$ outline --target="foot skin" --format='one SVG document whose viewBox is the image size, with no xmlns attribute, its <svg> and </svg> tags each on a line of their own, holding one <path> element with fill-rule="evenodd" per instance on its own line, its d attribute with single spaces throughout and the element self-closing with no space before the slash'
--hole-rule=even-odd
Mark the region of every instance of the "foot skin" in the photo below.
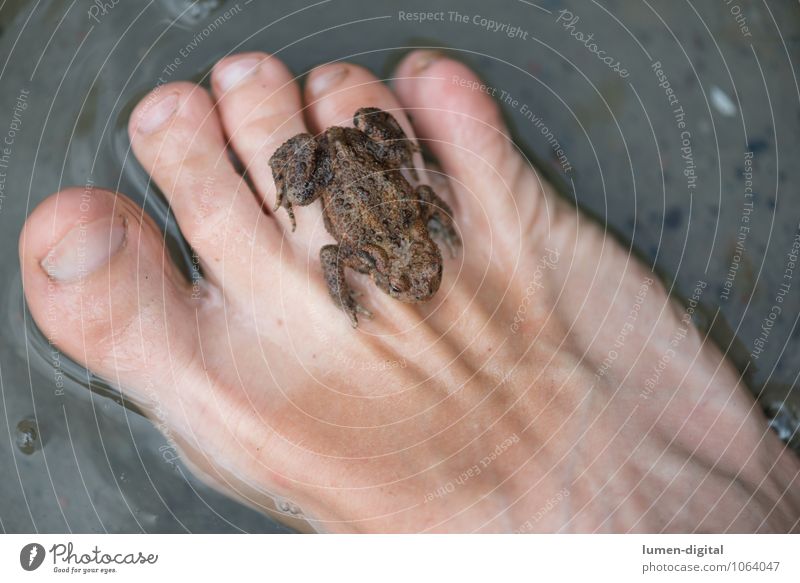
<svg viewBox="0 0 800 583">
<path fill-rule="evenodd" d="M 391 91 L 368 71 L 351 64 L 324 65 L 310 73 L 303 95 L 293 76 L 275 57 L 253 52 L 224 59 L 213 70 L 211 92 L 190 83 L 168 84 L 146 96 L 132 114 L 129 131 L 134 154 L 166 195 L 183 232 L 199 256 L 206 279 L 191 286 L 174 268 L 152 221 L 124 195 L 98 189 L 67 188 L 37 206 L 21 233 L 20 252 L 26 297 L 37 324 L 66 354 L 117 385 L 147 411 L 155 411 L 194 469 L 228 493 L 266 511 L 300 507 L 305 524 L 322 531 L 703 531 L 797 531 L 800 514 L 799 462 L 781 446 L 724 356 L 690 326 L 653 276 L 582 215 L 556 197 L 516 152 L 495 104 L 486 94 L 466 88 L 481 83 L 465 66 L 434 53 L 413 52 L 401 63 Z M 266 211 L 279 201 L 267 160 L 289 137 L 353 123 L 352 113 L 365 105 L 391 112 L 411 141 L 424 140 L 440 162 L 452 191 L 442 195 L 463 236 L 463 251 L 445 267 L 441 289 L 431 302 L 413 305 L 394 301 L 356 274 L 353 284 L 364 289 L 358 302 L 383 315 L 353 330 L 331 302 L 316 257 L 329 239 L 317 204 L 304 207 L 295 234 L 287 213 Z M 233 168 L 226 152 L 229 143 L 245 165 L 254 189 Z M 672 356 L 655 384 L 650 373 L 668 349 Z"/>
</svg>

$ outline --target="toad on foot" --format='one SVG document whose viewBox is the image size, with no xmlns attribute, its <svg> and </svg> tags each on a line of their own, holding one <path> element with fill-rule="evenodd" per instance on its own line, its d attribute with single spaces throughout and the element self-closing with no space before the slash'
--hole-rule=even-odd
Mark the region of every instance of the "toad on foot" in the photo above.
<svg viewBox="0 0 800 583">
<path fill-rule="evenodd" d="M 429 300 L 439 288 L 442 274 L 442 256 L 432 237 L 444 243 L 453 255 L 460 241 L 454 226 L 450 209 L 427 185 L 411 186 L 400 170 L 405 167 L 416 176 L 411 164 L 415 148 L 392 115 L 377 108 L 365 107 L 354 112 L 354 127 L 330 127 L 317 138 L 303 132 L 291 138 L 278 148 L 269 161 L 277 191 L 275 210 L 282 206 L 287 211 L 294 229 L 295 221 L 292 205 L 308 205 L 319 197 L 322 202 L 325 227 L 339 244 L 322 246 L 320 256 L 323 272 L 331 297 L 345 311 L 354 327 L 358 325 L 357 312 L 371 317 L 370 312 L 358 304 L 345 279 L 345 267 L 369 275 L 379 288 L 399 301 L 415 303 Z"/>
</svg>

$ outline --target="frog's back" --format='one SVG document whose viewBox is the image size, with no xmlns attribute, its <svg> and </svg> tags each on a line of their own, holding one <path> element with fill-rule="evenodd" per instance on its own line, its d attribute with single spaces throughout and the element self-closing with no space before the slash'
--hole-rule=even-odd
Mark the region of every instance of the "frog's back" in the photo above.
<svg viewBox="0 0 800 583">
<path fill-rule="evenodd" d="M 355 128 L 329 128 L 322 140 L 323 149 L 328 153 L 331 172 L 331 178 L 322 194 L 323 210 L 326 228 L 341 243 L 349 243 L 355 245 L 366 242 L 382 243 L 385 239 L 407 230 L 416 218 L 417 210 L 413 200 L 411 187 L 398 170 L 383 165 L 370 150 L 369 138 Z"/>
</svg>

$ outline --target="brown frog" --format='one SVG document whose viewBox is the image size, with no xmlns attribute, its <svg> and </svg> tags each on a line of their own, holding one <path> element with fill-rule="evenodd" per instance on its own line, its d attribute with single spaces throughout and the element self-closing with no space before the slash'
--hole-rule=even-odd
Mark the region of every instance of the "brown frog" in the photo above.
<svg viewBox="0 0 800 583">
<path fill-rule="evenodd" d="M 390 114 L 376 108 L 366 107 L 356 110 L 353 122 L 355 127 L 331 127 L 316 138 L 306 133 L 295 135 L 277 149 L 269 161 L 277 191 L 275 210 L 284 206 L 295 227 L 292 205 L 307 205 L 321 197 L 325 227 L 339 244 L 322 246 L 320 256 L 323 272 L 331 297 L 347 313 L 353 326 L 358 326 L 358 312 L 370 318 L 371 313 L 356 302 L 345 278 L 346 267 L 371 276 L 377 286 L 391 296 L 404 302 L 422 302 L 431 298 L 439 288 L 442 274 L 442 255 L 432 236 L 447 245 L 453 255 L 460 241 L 453 224 L 451 210 L 427 185 L 411 186 L 400 170 L 405 167 L 416 177 L 411 164 L 415 146 Z"/>
</svg>

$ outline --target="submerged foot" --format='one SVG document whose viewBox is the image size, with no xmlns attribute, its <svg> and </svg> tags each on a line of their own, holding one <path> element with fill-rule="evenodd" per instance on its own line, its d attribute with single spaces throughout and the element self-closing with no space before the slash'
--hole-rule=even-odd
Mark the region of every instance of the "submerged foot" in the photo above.
<svg viewBox="0 0 800 583">
<path fill-rule="evenodd" d="M 112 382 L 149 412 L 157 409 L 190 465 L 213 483 L 250 504 L 293 521 L 297 509 L 318 530 L 607 531 L 787 531 L 799 525 L 798 464 L 771 433 L 724 357 L 691 329 L 653 392 L 641 396 L 650 370 L 681 323 L 681 313 L 648 271 L 560 200 L 515 151 L 492 99 L 450 79 L 479 80 L 465 66 L 435 53 L 414 52 L 401 63 L 392 92 L 366 69 L 343 63 L 323 66 L 310 73 L 304 94 L 287 68 L 274 57 L 254 52 L 226 58 L 213 70 L 211 92 L 191 83 L 168 83 L 145 97 L 132 114 L 129 131 L 133 153 L 163 191 L 207 278 L 200 282 L 185 281 L 165 251 L 161 232 L 140 208 L 123 195 L 100 189 L 69 188 L 43 201 L 30 216 L 19 240 L 26 299 L 39 328 L 66 354 Z M 447 265 L 439 293 L 427 304 L 400 304 L 366 283 L 361 301 L 383 315 L 353 330 L 330 300 L 316 258 L 328 239 L 317 205 L 305 206 L 295 234 L 289 215 L 265 212 L 277 198 L 267 159 L 290 136 L 352 123 L 352 112 L 365 105 L 391 112 L 411 139 L 427 141 L 457 195 L 447 201 L 464 240 L 464 251 Z M 539 510 L 563 491 L 567 502 L 533 521 Z M 254 189 L 230 164 L 229 145 L 243 163 Z M 626 340 L 610 367 L 603 364 L 624 327 Z M 633 304 L 638 305 L 635 325 L 627 319 Z M 403 110 L 414 111 L 414 128 Z"/>
</svg>

